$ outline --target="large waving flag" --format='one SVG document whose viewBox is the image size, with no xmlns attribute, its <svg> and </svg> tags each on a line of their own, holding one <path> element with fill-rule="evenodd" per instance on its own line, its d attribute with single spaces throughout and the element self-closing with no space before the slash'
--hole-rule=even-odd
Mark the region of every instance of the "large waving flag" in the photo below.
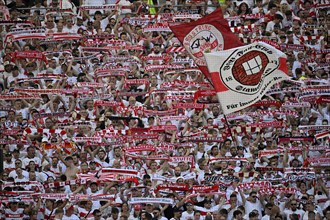
<svg viewBox="0 0 330 220">
<path fill-rule="evenodd" d="M 210 14 L 196 21 L 179 25 L 169 26 L 175 35 L 177 37 L 203 73 L 211 81 L 210 75 L 207 68 L 204 56 L 204 52 L 205 53 L 220 51 L 236 47 L 243 46 L 238 37 L 232 33 L 228 24 L 228 21 L 224 19 L 220 7 Z"/>
<path fill-rule="evenodd" d="M 288 73 L 288 68 L 286 64 L 286 55 L 282 52 L 271 46 L 263 42 L 257 42 L 249 45 L 231 49 L 225 51 L 210 53 L 206 53 L 205 57 L 209 71 L 210 71 L 213 84 L 217 93 L 217 96 L 222 107 L 224 114 L 228 114 L 245 108 L 260 100 L 265 93 L 269 89 L 276 83 L 289 78 Z"/>
</svg>

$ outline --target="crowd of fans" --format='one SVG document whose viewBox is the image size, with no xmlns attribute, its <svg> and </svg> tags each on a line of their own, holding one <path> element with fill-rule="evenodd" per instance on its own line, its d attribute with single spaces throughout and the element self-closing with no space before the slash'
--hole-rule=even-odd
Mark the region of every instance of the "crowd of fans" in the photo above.
<svg viewBox="0 0 330 220">
<path fill-rule="evenodd" d="M 329 180 L 329 109 L 329 36 L 330 19 L 328 2 L 308 0 L 245 0 L 205 1 L 193 0 L 153 1 L 61 0 L 7 1 L 0 5 L 1 46 L 0 87 L 0 142 L 4 160 L 1 181 L 1 219 L 32 219 L 191 220 L 271 219 L 276 220 L 330 219 Z M 208 15 L 219 7 L 223 8 L 223 14 L 234 33 L 246 44 L 259 40 L 270 43 L 286 53 L 291 80 L 278 83 L 260 102 L 237 113 L 224 116 L 211 86 L 168 27 L 169 23 L 186 23 Z"/>
</svg>

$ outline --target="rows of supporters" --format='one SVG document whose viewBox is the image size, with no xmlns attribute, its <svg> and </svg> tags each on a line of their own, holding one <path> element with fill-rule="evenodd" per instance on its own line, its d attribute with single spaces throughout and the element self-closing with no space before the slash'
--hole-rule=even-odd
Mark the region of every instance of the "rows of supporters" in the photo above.
<svg viewBox="0 0 330 220">
<path fill-rule="evenodd" d="M 330 219 L 329 124 L 329 33 L 330 21 L 328 1 L 306 0 L 227 0 L 223 1 L 173 0 L 114 1 L 110 0 L 53 0 L 41 1 L 7 0 L 1 2 L 0 10 L 1 46 L 0 65 L 0 142 L 4 160 L 1 187 L 1 219 L 36 219 L 185 220 L 240 220 L 244 219 L 281 220 Z M 244 44 L 256 41 L 264 41 L 285 52 L 291 79 L 277 84 L 257 103 L 239 112 L 224 115 L 212 87 L 168 25 L 190 23 L 221 8 L 229 27 Z"/>
</svg>

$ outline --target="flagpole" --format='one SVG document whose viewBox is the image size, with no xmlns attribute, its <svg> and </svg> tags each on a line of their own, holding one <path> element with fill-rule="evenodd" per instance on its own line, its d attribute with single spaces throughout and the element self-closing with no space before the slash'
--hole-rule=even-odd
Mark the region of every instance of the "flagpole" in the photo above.
<svg viewBox="0 0 330 220">
<path fill-rule="evenodd" d="M 228 128 L 230 136 L 231 136 L 233 142 L 234 140 L 236 143 L 236 139 L 235 141 L 234 138 L 232 134 L 231 129 L 229 125 L 228 121 L 225 114 L 224 115 L 225 122 Z"/>
</svg>

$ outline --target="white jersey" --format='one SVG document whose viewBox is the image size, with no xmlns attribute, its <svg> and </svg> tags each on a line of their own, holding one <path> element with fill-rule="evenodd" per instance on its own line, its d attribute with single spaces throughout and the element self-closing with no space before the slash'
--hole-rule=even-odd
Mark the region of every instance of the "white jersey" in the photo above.
<svg viewBox="0 0 330 220">
<path fill-rule="evenodd" d="M 24 214 L 23 215 L 24 210 L 23 208 L 19 208 L 15 211 L 10 210 L 12 209 L 5 209 L 5 219 L 8 220 L 21 220 L 23 218 Z"/>
</svg>

